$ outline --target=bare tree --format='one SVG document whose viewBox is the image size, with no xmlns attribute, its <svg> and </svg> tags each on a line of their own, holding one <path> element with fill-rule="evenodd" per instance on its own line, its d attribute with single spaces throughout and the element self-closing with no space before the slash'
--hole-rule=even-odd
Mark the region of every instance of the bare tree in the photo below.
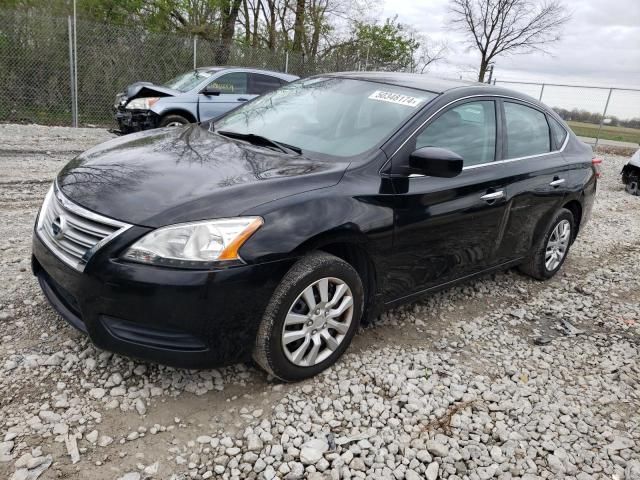
<svg viewBox="0 0 640 480">
<path fill-rule="evenodd" d="M 559 30 L 570 18 L 561 2 L 557 0 L 544 0 L 538 3 L 527 0 L 451 0 L 452 22 L 469 35 L 471 46 L 479 50 L 481 57 L 478 79 L 482 83 L 489 65 L 495 57 L 505 54 L 528 53 L 535 51 L 544 51 L 547 45 L 559 39 Z"/>
<path fill-rule="evenodd" d="M 420 44 L 415 60 L 415 71 L 423 74 L 435 63 L 444 60 L 448 52 L 449 47 L 446 43 L 440 42 L 434 42 L 426 36 L 422 36 L 419 38 Z"/>
</svg>

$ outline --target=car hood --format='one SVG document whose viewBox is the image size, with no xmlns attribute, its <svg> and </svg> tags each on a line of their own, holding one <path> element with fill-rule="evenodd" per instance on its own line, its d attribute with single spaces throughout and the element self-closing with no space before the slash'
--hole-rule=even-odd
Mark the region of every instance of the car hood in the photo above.
<svg viewBox="0 0 640 480">
<path fill-rule="evenodd" d="M 162 86 L 156 85 L 150 82 L 136 82 L 124 88 L 126 89 L 117 96 L 120 100 L 124 99 L 128 101 L 138 98 L 159 97 L 175 96 L 181 94 L 181 91 Z"/>
<path fill-rule="evenodd" d="M 339 161 L 323 161 L 311 159 L 301 155 L 287 154 L 226 138 L 212 132 L 204 125 L 193 124 L 183 128 L 170 128 L 148 131 L 117 138 L 90 149 L 69 162 L 58 175 L 57 182 L 63 193 L 74 202 L 97 213 L 125 222 L 143 226 L 156 227 L 189 221 L 236 216 L 258 205 L 302 192 L 337 184 L 350 163 Z"/>
</svg>

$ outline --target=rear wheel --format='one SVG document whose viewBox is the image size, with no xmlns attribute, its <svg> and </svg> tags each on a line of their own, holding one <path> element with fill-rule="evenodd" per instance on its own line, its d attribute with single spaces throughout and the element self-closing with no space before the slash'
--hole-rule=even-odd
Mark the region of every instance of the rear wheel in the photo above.
<svg viewBox="0 0 640 480">
<path fill-rule="evenodd" d="M 316 252 L 304 257 L 291 268 L 276 290 L 266 310 L 257 335 L 253 356 L 257 363 L 269 373 L 285 381 L 297 381 L 317 374 L 335 363 L 347 348 L 359 325 L 363 306 L 363 289 L 361 279 L 351 265 L 339 258 L 323 252 Z"/>
<path fill-rule="evenodd" d="M 175 114 L 167 115 L 162 117 L 159 123 L 159 127 L 172 127 L 181 126 L 190 123 L 188 119 L 180 115 Z"/>
<path fill-rule="evenodd" d="M 572 242 L 575 226 L 575 220 L 572 213 L 568 210 L 563 208 L 559 210 L 549 224 L 544 236 L 540 238 L 536 244 L 534 252 L 528 260 L 519 267 L 521 271 L 537 279 L 542 280 L 548 279 L 552 277 L 559 271 L 565 260 Z"/>
</svg>

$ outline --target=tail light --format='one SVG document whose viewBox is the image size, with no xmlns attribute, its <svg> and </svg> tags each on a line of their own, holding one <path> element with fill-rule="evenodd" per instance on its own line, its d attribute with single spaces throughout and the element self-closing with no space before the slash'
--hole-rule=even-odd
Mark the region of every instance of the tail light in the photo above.
<svg viewBox="0 0 640 480">
<path fill-rule="evenodd" d="M 602 176 L 601 167 L 600 167 L 602 163 L 602 159 L 593 157 L 595 158 L 592 159 L 592 164 L 597 178 L 603 177 Z"/>
</svg>

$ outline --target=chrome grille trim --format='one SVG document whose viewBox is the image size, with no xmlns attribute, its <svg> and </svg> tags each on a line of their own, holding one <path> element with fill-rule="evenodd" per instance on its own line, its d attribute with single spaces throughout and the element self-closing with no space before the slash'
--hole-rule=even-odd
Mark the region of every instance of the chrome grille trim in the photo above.
<svg viewBox="0 0 640 480">
<path fill-rule="evenodd" d="M 57 258 L 76 270 L 82 272 L 90 258 L 101 248 L 116 237 L 131 227 L 132 225 L 109 218 L 90 211 L 72 202 L 59 190 L 55 182 L 46 196 L 40 211 L 36 227 L 36 232 L 39 238 Z"/>
</svg>

